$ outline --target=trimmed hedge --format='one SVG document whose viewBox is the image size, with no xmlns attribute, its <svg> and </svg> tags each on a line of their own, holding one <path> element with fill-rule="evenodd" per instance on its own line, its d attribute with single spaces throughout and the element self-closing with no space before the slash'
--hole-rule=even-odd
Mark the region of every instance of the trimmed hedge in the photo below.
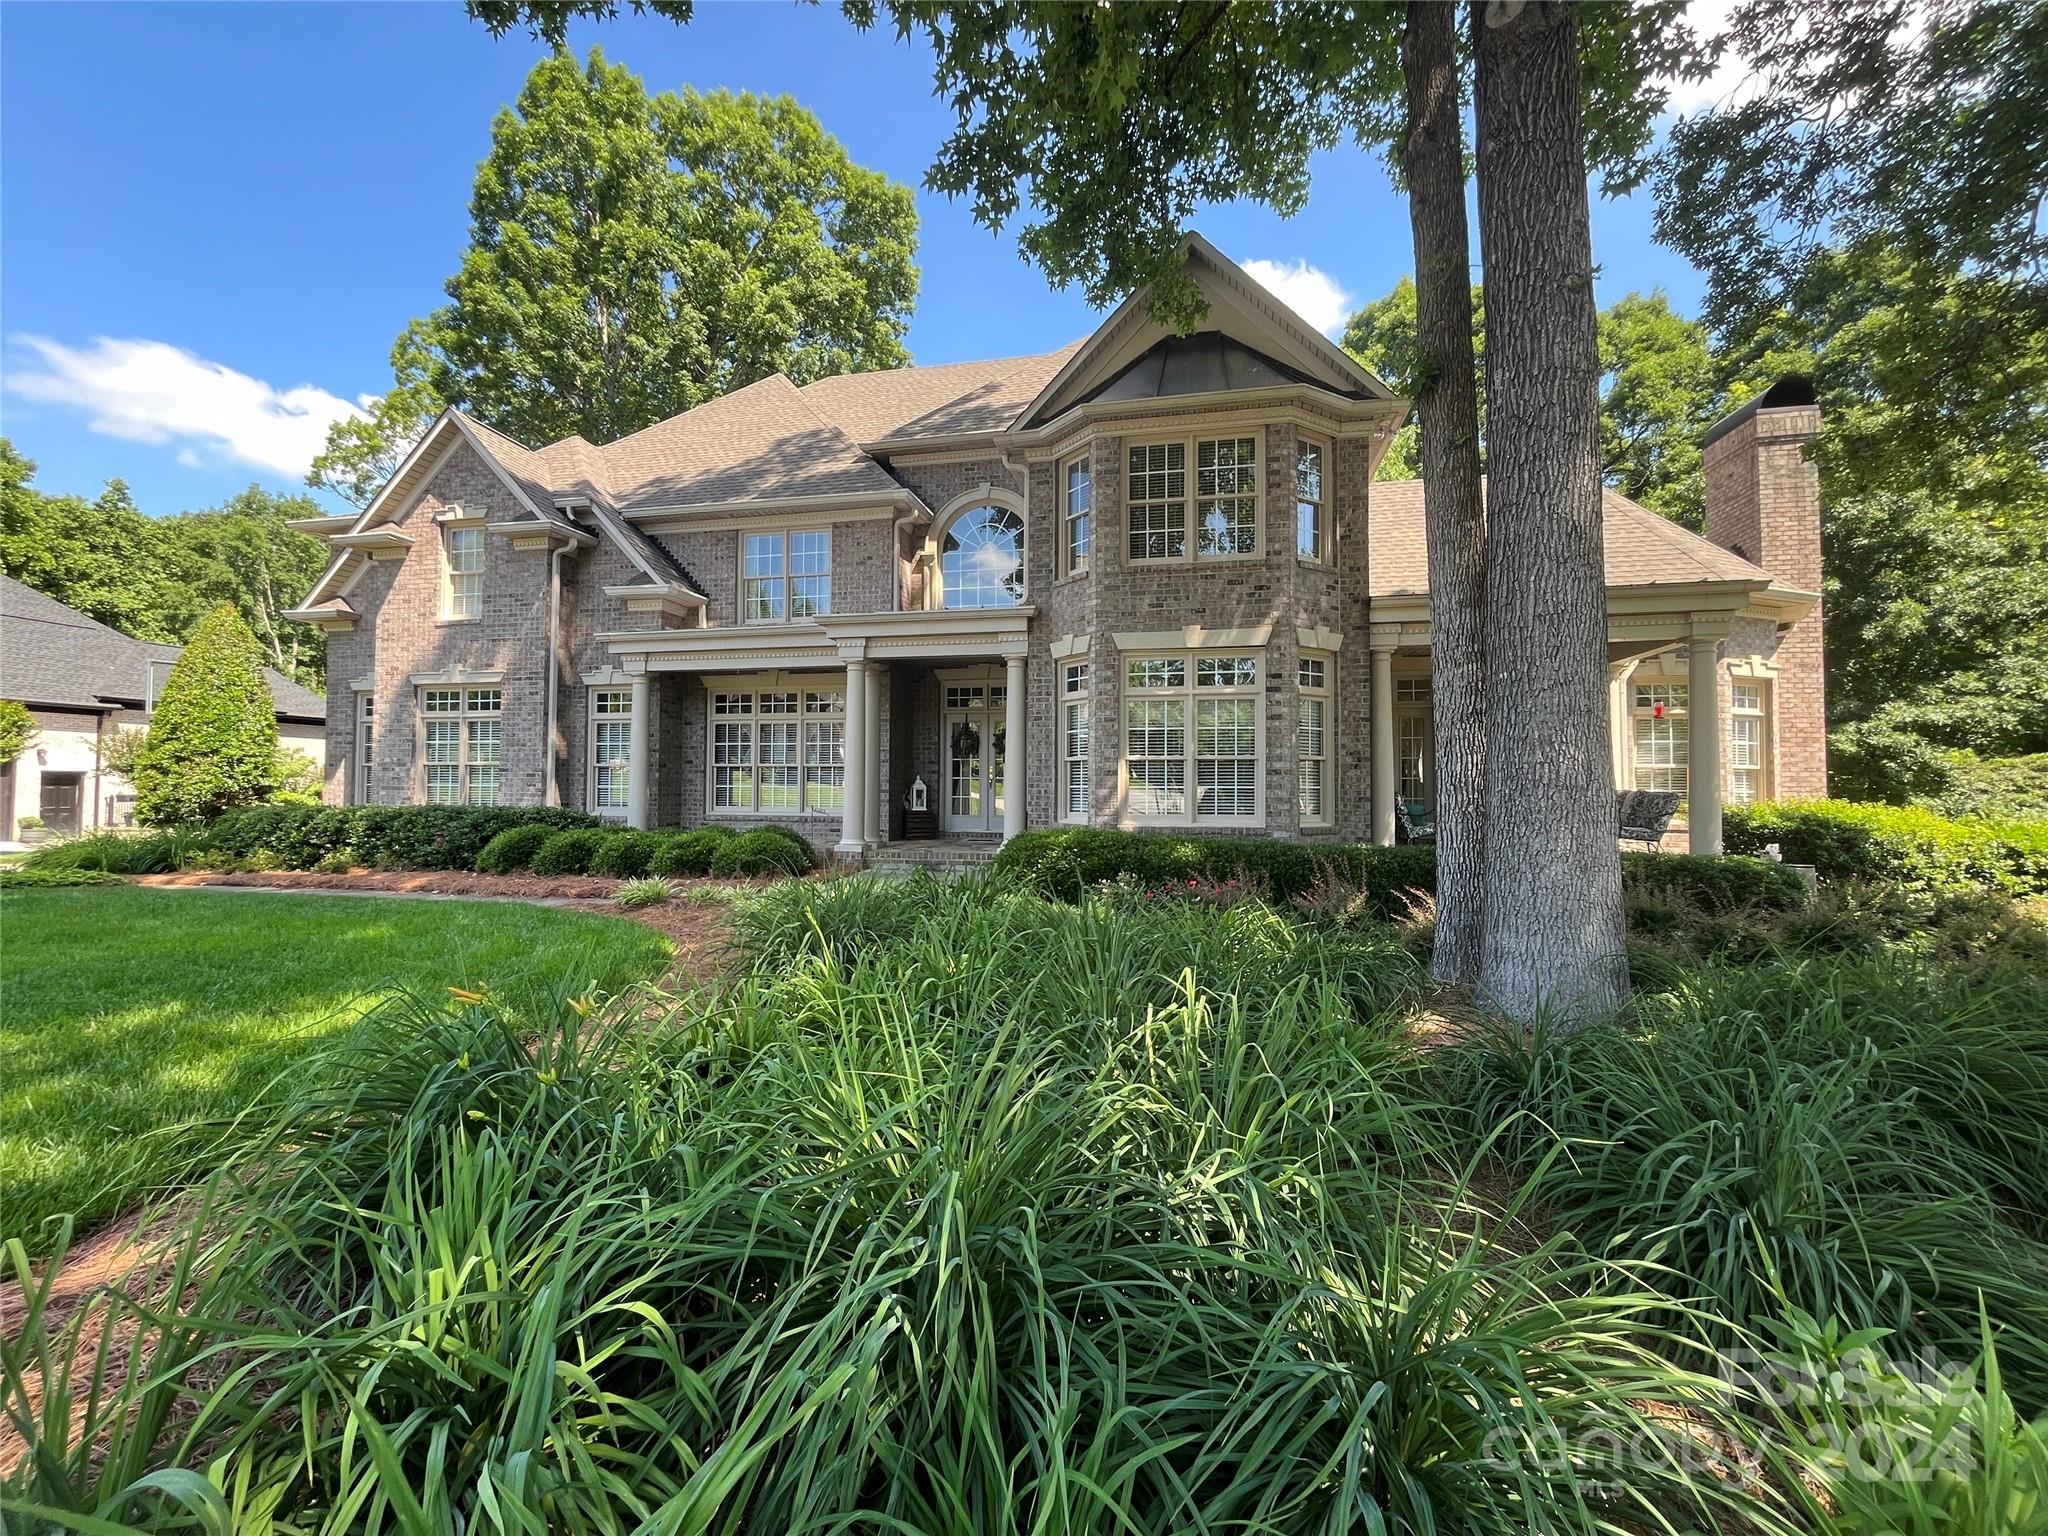
<svg viewBox="0 0 2048 1536">
<path fill-rule="evenodd" d="M 559 807 L 467 806 L 311 806 L 263 805 L 230 812 L 199 830 L 199 849 L 243 860 L 266 855 L 282 868 L 310 869 L 332 855 L 344 854 L 372 867 L 471 870 L 490 841 L 504 830 L 531 825 L 555 831 L 598 826 L 595 816 Z"/>
<path fill-rule="evenodd" d="M 544 876 L 581 875 L 589 872 L 590 863 L 603 842 L 614 834 L 602 828 L 591 827 L 570 829 L 552 833 L 541 845 L 531 860 L 531 873 Z"/>
<path fill-rule="evenodd" d="M 771 825 L 753 829 L 720 843 L 712 855 L 710 873 L 724 877 L 805 873 L 816 865 L 817 854 L 808 841 L 786 827 Z"/>
<path fill-rule="evenodd" d="M 1435 850 L 1425 845 L 1299 844 L 1264 838 L 1181 837 L 1169 834 L 1076 828 L 1024 833 L 1003 846 L 992 863 L 994 870 L 1039 894 L 1072 902 L 1098 883 L 1129 876 L 1148 886 L 1163 886 L 1198 878 L 1223 879 L 1240 872 L 1261 882 L 1275 901 L 1284 903 L 1309 890 L 1326 870 L 1368 893 L 1374 910 L 1384 916 L 1401 912 L 1406 892 L 1434 893 Z M 1777 910 L 1797 909 L 1807 903 L 1806 885 L 1794 871 L 1761 860 L 1625 853 L 1622 857 L 1625 886 L 1688 895 L 1714 909 L 1753 904 Z"/>
<path fill-rule="evenodd" d="M 593 875 L 625 879 L 634 879 L 646 875 L 653 855 L 665 839 L 664 834 L 643 830 L 618 830 L 605 835 L 590 858 L 588 872 Z"/>
<path fill-rule="evenodd" d="M 20 867 L 0 869 L 0 889 L 30 889 L 92 886 L 125 883 L 121 875 L 100 869 L 82 866 L 63 868 Z"/>
<path fill-rule="evenodd" d="M 1812 865 L 1823 881 L 1871 881 L 1910 891 L 1943 892 L 1992 891 L 2019 897 L 2048 895 L 2048 822 L 1945 817 L 1921 808 L 1832 800 L 1770 802 L 1724 808 L 1724 845 L 1732 852 L 1760 853 L 1766 844 L 1778 843 L 1785 861 Z"/>
<path fill-rule="evenodd" d="M 554 833 L 550 828 L 540 825 L 527 825 L 507 829 L 495 835 L 479 854 L 475 867 L 479 873 L 501 875 L 525 871 L 541 847 Z"/>
<path fill-rule="evenodd" d="M 730 827 L 706 826 L 664 838 L 649 862 L 648 873 L 665 878 L 709 876 L 718 849 L 738 836 Z"/>
</svg>

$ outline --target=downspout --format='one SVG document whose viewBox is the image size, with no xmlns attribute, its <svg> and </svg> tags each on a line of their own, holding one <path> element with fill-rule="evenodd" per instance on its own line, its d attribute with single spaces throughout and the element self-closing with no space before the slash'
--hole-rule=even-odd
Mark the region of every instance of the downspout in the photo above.
<svg viewBox="0 0 2048 1536">
<path fill-rule="evenodd" d="M 97 831 L 101 825 L 101 802 L 103 797 L 102 780 L 103 743 L 106 715 L 102 713 L 96 716 L 95 741 L 95 756 L 93 776 L 93 809 L 92 826 Z"/>
<path fill-rule="evenodd" d="M 546 721 L 547 756 L 545 801 L 550 807 L 559 805 L 557 730 L 559 713 L 559 692 L 561 665 L 560 648 L 560 623 L 562 560 L 571 547 L 564 542 L 553 550 L 550 560 L 550 582 L 548 640 L 549 656 Z"/>
</svg>

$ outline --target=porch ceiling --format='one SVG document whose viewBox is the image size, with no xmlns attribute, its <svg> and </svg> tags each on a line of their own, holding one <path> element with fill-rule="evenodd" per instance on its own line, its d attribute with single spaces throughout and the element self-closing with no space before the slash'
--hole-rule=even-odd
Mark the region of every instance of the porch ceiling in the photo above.
<svg viewBox="0 0 2048 1536">
<path fill-rule="evenodd" d="M 978 660 L 1024 654 L 1029 622 L 1037 610 L 1029 605 L 1005 609 L 925 611 L 823 616 L 793 623 L 605 633 L 601 638 L 611 656 L 627 670 L 716 672 L 787 666 L 834 666 L 858 660 Z"/>
</svg>

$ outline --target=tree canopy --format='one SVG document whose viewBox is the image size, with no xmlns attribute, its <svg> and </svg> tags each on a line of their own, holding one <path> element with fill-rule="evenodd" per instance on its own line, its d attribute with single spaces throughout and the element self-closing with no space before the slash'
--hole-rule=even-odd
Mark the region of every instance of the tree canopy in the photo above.
<svg viewBox="0 0 2048 1536">
<path fill-rule="evenodd" d="M 593 50 L 585 64 L 559 52 L 533 68 L 515 104 L 499 113 L 472 191 L 469 244 L 446 288 L 448 303 L 405 327 L 392 347 L 393 386 L 368 417 L 337 423 L 310 479 L 360 504 L 373 494 L 427 421 L 446 406 L 461 407 L 515 438 L 537 445 L 575 434 L 605 443 L 780 370 L 798 381 L 907 362 L 902 340 L 916 293 L 914 202 L 910 190 L 853 163 L 842 146 L 790 98 L 689 90 L 650 96 L 638 76 Z"/>
<path fill-rule="evenodd" d="M 137 639 L 173 643 L 188 641 L 213 604 L 230 602 L 259 637 L 269 665 L 317 688 L 324 672 L 324 641 L 317 629 L 285 621 L 282 614 L 308 591 L 328 558 L 319 541 L 287 528 L 287 520 L 321 515 L 325 509 L 308 496 L 279 496 L 253 485 L 217 508 L 158 517 L 144 515 L 118 478 L 95 500 L 43 492 L 33 484 L 36 465 L 0 437 L 0 572 Z"/>
</svg>

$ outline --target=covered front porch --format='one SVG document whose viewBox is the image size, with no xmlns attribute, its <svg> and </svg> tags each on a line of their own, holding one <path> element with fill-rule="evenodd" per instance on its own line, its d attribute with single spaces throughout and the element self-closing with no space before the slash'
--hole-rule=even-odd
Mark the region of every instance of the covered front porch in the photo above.
<svg viewBox="0 0 2048 1536">
<path fill-rule="evenodd" d="M 1687 587 L 1609 588 L 1607 699 L 1610 766 L 1614 788 L 1660 790 L 1681 795 L 1683 836 L 1665 842 L 1701 853 L 1721 853 L 1723 804 L 1771 797 L 1776 780 L 1775 649 L 1778 632 L 1811 612 L 1814 597 L 1756 583 L 1704 583 Z M 1374 599 L 1369 637 L 1373 841 L 1386 844 L 1431 827 L 1435 813 L 1435 737 L 1432 642 L 1427 598 Z"/>
<path fill-rule="evenodd" d="M 898 841 L 993 845 L 1024 830 L 1028 684 L 1025 631 L 1033 609 L 917 612 L 822 617 L 795 623 L 608 634 L 604 638 L 614 675 L 631 691 L 620 776 L 627 786 L 620 812 L 626 824 L 639 828 L 664 823 L 791 824 L 824 849 L 851 861 Z"/>
</svg>

